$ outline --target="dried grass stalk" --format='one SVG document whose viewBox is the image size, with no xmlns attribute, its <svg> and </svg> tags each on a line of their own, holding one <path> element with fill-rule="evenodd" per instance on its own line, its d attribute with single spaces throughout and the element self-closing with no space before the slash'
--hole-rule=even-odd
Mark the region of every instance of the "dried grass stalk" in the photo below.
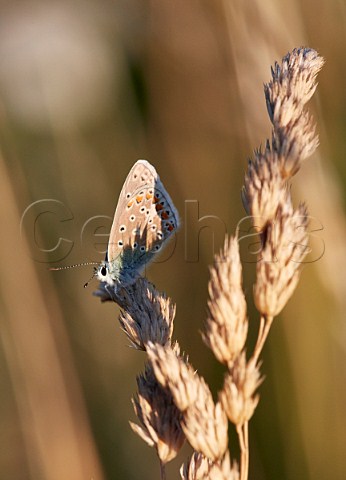
<svg viewBox="0 0 346 480">
<path fill-rule="evenodd" d="M 298 171 L 303 160 L 314 152 L 318 144 L 318 138 L 311 118 L 304 108 L 305 103 L 310 99 L 316 88 L 316 76 L 325 61 L 314 50 L 306 48 L 294 49 L 283 58 L 280 66 L 277 62 L 272 70 L 272 79 L 265 87 L 265 95 L 269 115 L 273 125 L 272 141 L 267 140 L 265 151 L 255 151 L 254 158 L 249 164 L 244 183 L 243 200 L 247 212 L 255 217 L 254 224 L 259 227 L 263 247 L 257 266 L 257 280 L 254 291 L 255 303 L 261 313 L 271 319 L 281 311 L 293 293 L 299 280 L 300 267 L 308 251 L 308 239 L 307 235 L 308 219 L 306 208 L 302 206 L 294 210 L 286 181 Z"/>
<path fill-rule="evenodd" d="M 298 282 L 302 263 L 308 251 L 308 217 L 305 205 L 293 208 L 288 181 L 299 169 L 303 160 L 314 152 L 319 142 L 312 121 L 304 106 L 316 89 L 316 76 L 325 61 L 313 50 L 302 48 L 294 50 L 283 58 L 281 65 L 275 62 L 271 80 L 265 87 L 266 102 L 273 128 L 271 141 L 267 140 L 265 148 L 256 150 L 248 166 L 242 194 L 245 208 L 259 230 L 262 248 L 257 265 L 257 276 L 254 291 L 255 304 L 261 315 L 258 339 L 250 360 L 246 359 L 245 347 L 248 331 L 246 302 L 242 288 L 242 272 L 237 238 L 226 239 L 221 253 L 216 256 L 209 284 L 209 310 L 204 340 L 219 361 L 227 366 L 223 387 L 219 394 L 219 401 L 215 403 L 208 385 L 180 353 L 179 344 L 171 344 L 175 307 L 165 295 L 157 291 L 148 281 L 140 277 L 133 285 L 114 292 L 102 283 L 96 294 L 104 301 L 116 301 L 123 310 L 120 316 L 120 324 L 134 348 L 147 351 L 149 362 L 144 373 L 137 378 L 138 393 L 133 402 L 140 425 L 131 423 L 132 428 L 149 445 L 155 447 L 161 463 L 161 479 L 165 478 L 164 465 L 176 456 L 184 440 L 184 435 L 195 451 L 192 457 L 181 469 L 181 479 L 186 480 L 247 480 L 249 463 L 248 423 L 260 401 L 256 391 L 262 380 L 258 360 L 274 317 L 279 314 L 294 291 Z M 228 450 L 228 419 L 236 426 L 240 447 L 240 472 L 236 463 L 232 464 Z"/>
</svg>

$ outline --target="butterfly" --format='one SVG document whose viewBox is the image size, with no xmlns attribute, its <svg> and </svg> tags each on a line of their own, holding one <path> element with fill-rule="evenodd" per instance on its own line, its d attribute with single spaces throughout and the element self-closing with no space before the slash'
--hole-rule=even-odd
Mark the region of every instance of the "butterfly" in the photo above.
<svg viewBox="0 0 346 480">
<path fill-rule="evenodd" d="M 147 160 L 138 160 L 131 169 L 122 188 L 116 209 L 110 234 L 106 258 L 98 267 L 95 273 L 98 279 L 116 290 L 120 287 L 125 287 L 134 283 L 145 267 L 162 248 L 171 236 L 175 233 L 179 226 L 179 220 L 178 213 L 168 193 L 162 183 L 154 167 Z"/>
</svg>

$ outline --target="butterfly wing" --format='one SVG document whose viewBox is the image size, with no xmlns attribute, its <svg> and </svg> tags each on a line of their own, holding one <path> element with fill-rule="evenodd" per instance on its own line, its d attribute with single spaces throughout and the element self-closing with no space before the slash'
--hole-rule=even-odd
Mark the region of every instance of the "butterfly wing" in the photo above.
<svg viewBox="0 0 346 480">
<path fill-rule="evenodd" d="M 160 250 L 163 245 L 179 226 L 178 214 L 170 197 L 162 183 L 154 167 L 148 162 L 144 160 L 138 160 L 133 166 L 126 179 L 120 194 L 109 239 L 108 250 L 108 264 L 115 266 L 116 275 L 121 281 L 121 276 L 138 273 L 152 258 L 155 253 Z"/>
</svg>

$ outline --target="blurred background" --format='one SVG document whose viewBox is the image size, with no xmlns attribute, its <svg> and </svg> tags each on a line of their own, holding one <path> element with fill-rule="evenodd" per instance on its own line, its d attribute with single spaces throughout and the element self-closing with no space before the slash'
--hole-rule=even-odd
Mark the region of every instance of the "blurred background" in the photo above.
<svg viewBox="0 0 346 480">
<path fill-rule="evenodd" d="M 215 394 L 222 384 L 223 370 L 203 343 L 200 334 L 206 315 L 208 268 L 226 232 L 232 233 L 244 215 L 240 195 L 247 158 L 271 133 L 261 86 L 270 79 L 270 65 L 294 48 L 303 45 L 316 49 L 327 61 L 318 79 L 318 90 L 309 105 L 318 126 L 321 146 L 293 180 L 294 201 L 306 200 L 316 231 L 311 263 L 305 265 L 299 287 L 281 316 L 275 320 L 263 357 L 264 384 L 260 387 L 261 400 L 250 426 L 250 480 L 340 480 L 345 478 L 346 464 L 346 247 L 345 205 L 346 181 L 345 155 L 346 147 L 346 3 L 338 0 L 260 1 L 224 0 L 176 1 L 100 0 L 3 2 L 0 7 L 0 157 L 1 265 L 0 278 L 1 338 L 0 361 L 1 378 L 0 479 L 90 480 L 115 479 L 151 480 L 160 477 L 156 453 L 132 432 L 127 421 L 135 419 L 130 400 L 136 389 L 135 376 L 142 370 L 145 355 L 130 348 L 118 324 L 118 306 L 101 303 L 92 295 L 96 282 L 83 289 L 92 272 L 92 266 L 50 273 L 47 267 L 102 260 L 118 195 L 128 171 L 138 158 L 146 158 L 156 167 L 180 214 L 182 225 L 174 245 L 147 272 L 147 277 L 178 304 L 174 335 Z M 250 331 L 249 351 L 255 340 L 259 319 L 252 302 L 254 263 L 247 260 L 244 264 L 244 286 L 249 304 Z M 187 445 L 167 469 L 168 479 L 178 479 L 178 468 L 192 452 Z M 231 432 L 231 454 L 237 458 L 236 438 Z M 212 214 L 221 220 L 202 219 Z"/>
</svg>

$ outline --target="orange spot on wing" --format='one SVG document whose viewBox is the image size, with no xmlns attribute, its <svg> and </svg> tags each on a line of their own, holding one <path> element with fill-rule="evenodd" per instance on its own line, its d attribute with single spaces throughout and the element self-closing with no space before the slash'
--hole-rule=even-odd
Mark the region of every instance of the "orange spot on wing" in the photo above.
<svg viewBox="0 0 346 480">
<path fill-rule="evenodd" d="M 149 200 L 153 197 L 153 195 L 149 193 L 146 194 L 146 199 Z"/>
<path fill-rule="evenodd" d="M 161 214 L 161 218 L 165 220 L 166 220 L 170 217 L 169 216 L 164 210 Z"/>
<path fill-rule="evenodd" d="M 169 231 L 173 231 L 174 230 L 174 226 L 170 224 L 170 225 L 167 226 L 167 228 Z"/>
<path fill-rule="evenodd" d="M 130 200 L 132 201 L 128 202 L 127 206 L 128 208 L 132 207 L 132 206 L 134 202 L 134 200 Z"/>
<path fill-rule="evenodd" d="M 163 208 L 162 204 L 158 203 L 156 206 L 156 211 L 159 211 L 163 209 Z"/>
<path fill-rule="evenodd" d="M 139 203 L 143 200 L 143 195 L 137 195 L 136 198 L 136 202 Z"/>
</svg>

